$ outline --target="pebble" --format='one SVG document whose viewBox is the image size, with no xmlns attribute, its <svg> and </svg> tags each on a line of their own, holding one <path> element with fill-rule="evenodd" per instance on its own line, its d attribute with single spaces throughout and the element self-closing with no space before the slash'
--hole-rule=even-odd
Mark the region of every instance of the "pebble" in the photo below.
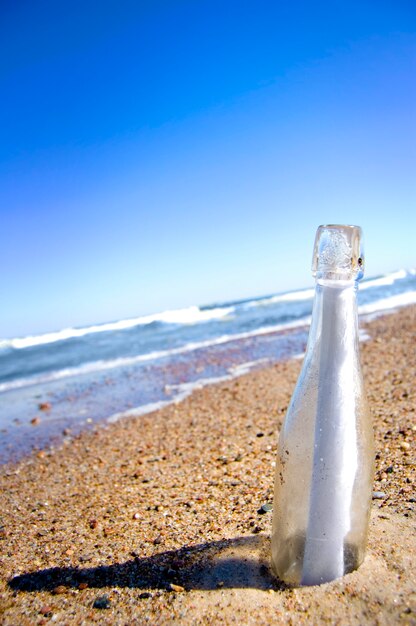
<svg viewBox="0 0 416 626">
<path fill-rule="evenodd" d="M 82 582 L 78 585 L 78 589 L 80 590 L 84 590 L 88 588 L 88 583 L 86 582 Z"/>
<path fill-rule="evenodd" d="M 111 602 L 109 597 L 105 594 L 106 595 L 99 596 L 95 599 L 93 604 L 93 608 L 100 609 L 109 609 L 111 605 Z"/>
<path fill-rule="evenodd" d="M 185 588 L 183 586 L 172 583 L 169 583 L 169 587 L 168 585 L 169 590 L 176 592 L 181 592 L 185 591 Z"/>
<path fill-rule="evenodd" d="M 268 512 L 271 512 L 273 508 L 273 505 L 270 503 L 266 503 L 262 505 L 258 511 L 258 514 L 264 514 Z"/>
<path fill-rule="evenodd" d="M 51 614 L 52 612 L 52 607 L 49 605 L 43 605 L 38 612 L 45 616 L 47 616 Z"/>
<path fill-rule="evenodd" d="M 403 450 L 407 450 L 410 449 L 410 445 L 407 441 L 404 441 L 400 442 L 400 446 Z"/>
<path fill-rule="evenodd" d="M 92 560 L 93 556 L 92 554 L 86 554 L 79 556 L 79 561 L 82 563 L 87 562 Z"/>
<path fill-rule="evenodd" d="M 381 491 L 374 491 L 373 494 L 372 498 L 375 499 L 382 499 L 386 498 L 386 493 L 385 493 Z"/>
<path fill-rule="evenodd" d="M 63 594 L 67 592 L 67 587 L 63 585 L 59 585 L 53 589 L 53 594 L 58 595 Z"/>
<path fill-rule="evenodd" d="M 41 421 L 39 417 L 35 417 L 31 419 L 30 422 L 33 426 L 39 425 Z"/>
<path fill-rule="evenodd" d="M 142 599 L 148 599 L 152 597 L 152 594 L 149 592 L 143 592 L 139 594 L 139 598 Z"/>
<path fill-rule="evenodd" d="M 51 409 L 51 403 L 49 402 L 42 402 L 41 404 L 40 402 L 38 406 L 39 410 L 46 411 Z"/>
</svg>

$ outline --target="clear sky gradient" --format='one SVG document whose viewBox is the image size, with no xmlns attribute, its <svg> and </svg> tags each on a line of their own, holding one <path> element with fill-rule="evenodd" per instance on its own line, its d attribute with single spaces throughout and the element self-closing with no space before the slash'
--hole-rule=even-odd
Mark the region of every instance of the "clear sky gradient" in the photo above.
<svg viewBox="0 0 416 626">
<path fill-rule="evenodd" d="M 416 6 L 412 0 L 379 1 L 177 0 L 64 2 L 19 0 L 0 4 L 0 265 L 0 338 L 12 337 L 142 315 L 167 309 L 272 293 L 311 285 L 310 262 L 315 229 L 322 222 L 361 224 L 366 238 L 367 276 L 416 265 Z"/>
</svg>

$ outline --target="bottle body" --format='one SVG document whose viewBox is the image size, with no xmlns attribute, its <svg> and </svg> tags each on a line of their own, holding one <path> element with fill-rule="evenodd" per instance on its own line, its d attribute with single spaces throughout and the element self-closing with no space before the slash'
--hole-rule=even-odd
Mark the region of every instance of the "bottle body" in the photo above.
<svg viewBox="0 0 416 626">
<path fill-rule="evenodd" d="M 290 584 L 312 585 L 327 582 L 357 568 L 363 560 L 366 547 L 374 468 L 374 449 L 373 432 L 365 395 L 359 356 L 356 292 L 357 284 L 354 279 L 328 279 L 320 277 L 317 282 L 309 340 L 303 366 L 279 438 L 275 483 L 272 543 L 272 567 L 278 577 Z"/>
</svg>

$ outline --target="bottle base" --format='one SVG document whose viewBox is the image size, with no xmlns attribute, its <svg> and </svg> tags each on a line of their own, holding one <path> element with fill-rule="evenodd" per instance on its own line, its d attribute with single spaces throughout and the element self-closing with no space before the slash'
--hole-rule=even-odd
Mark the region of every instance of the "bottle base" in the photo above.
<svg viewBox="0 0 416 626">
<path fill-rule="evenodd" d="M 292 535 L 284 543 L 279 541 L 279 547 L 277 551 L 273 550 L 273 537 L 272 540 L 272 557 L 271 568 L 274 575 L 287 584 L 297 586 L 306 586 L 320 584 L 324 583 L 349 573 L 357 569 L 362 563 L 364 556 L 364 552 L 355 544 L 348 542 L 344 542 L 343 549 L 343 564 L 342 573 L 338 576 L 327 579 L 321 575 L 318 580 L 311 580 L 304 571 L 304 558 L 306 539 L 306 534 Z M 306 579 L 309 582 L 301 582 Z"/>
</svg>

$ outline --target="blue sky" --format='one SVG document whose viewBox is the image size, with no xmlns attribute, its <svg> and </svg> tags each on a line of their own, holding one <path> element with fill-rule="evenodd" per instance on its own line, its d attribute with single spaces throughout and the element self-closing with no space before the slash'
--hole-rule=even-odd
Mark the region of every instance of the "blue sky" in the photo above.
<svg viewBox="0 0 416 626">
<path fill-rule="evenodd" d="M 366 238 L 367 276 L 415 265 L 416 181 L 416 8 L 412 1 L 346 2 L 212 1 L 123 1 L 59 2 L 42 1 L 1 4 L 0 10 L 0 180 L 1 284 L 0 337 L 12 337 L 124 318 L 169 309 L 276 292 L 311 285 L 310 262 L 315 229 L 321 222 L 361 224 Z"/>
</svg>

